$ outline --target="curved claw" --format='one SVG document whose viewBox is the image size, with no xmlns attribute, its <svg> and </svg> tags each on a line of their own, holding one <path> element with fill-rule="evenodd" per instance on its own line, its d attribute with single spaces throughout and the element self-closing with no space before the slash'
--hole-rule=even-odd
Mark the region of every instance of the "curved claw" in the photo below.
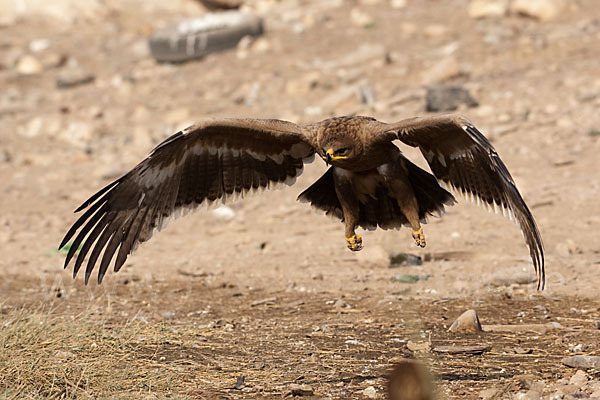
<svg viewBox="0 0 600 400">
<path fill-rule="evenodd" d="M 362 237 L 359 235 L 355 235 L 349 238 L 346 238 L 347 247 L 352 251 L 359 251 L 363 248 L 362 241 Z"/>
<path fill-rule="evenodd" d="M 416 245 L 422 247 L 423 249 L 426 245 L 425 237 L 423 232 L 423 228 L 422 227 L 415 231 L 414 229 L 411 233 L 414 239 L 415 239 Z"/>
</svg>

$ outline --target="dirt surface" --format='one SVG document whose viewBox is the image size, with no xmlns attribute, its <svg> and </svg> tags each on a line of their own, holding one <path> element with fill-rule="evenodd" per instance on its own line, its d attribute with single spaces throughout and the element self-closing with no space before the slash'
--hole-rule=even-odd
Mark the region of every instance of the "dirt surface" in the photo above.
<svg viewBox="0 0 600 400">
<path fill-rule="evenodd" d="M 317 398 L 369 398 L 371 385 L 383 399 L 387 371 L 398 357 L 422 358 L 437 376 L 441 391 L 449 398 L 479 398 L 485 389 L 497 389 L 501 399 L 530 389 L 531 382 L 543 381 L 542 394 L 594 393 L 594 373 L 589 371 L 589 383 L 564 389 L 575 371 L 561 364 L 562 357 L 575 353 L 596 354 L 600 342 L 598 288 L 600 280 L 600 158 L 600 71 L 599 67 L 600 9 L 594 0 L 571 1 L 553 19 L 541 21 L 510 12 L 501 17 L 471 18 L 467 0 L 390 2 L 386 1 L 250 1 L 246 8 L 265 18 L 265 36 L 199 61 L 177 65 L 157 64 L 148 53 L 145 40 L 155 29 L 206 11 L 192 0 L 162 5 L 132 1 L 95 3 L 94 12 L 61 18 L 30 14 L 0 19 L 0 299 L 5 311 L 21 307 L 33 310 L 44 303 L 61 317 L 89 312 L 118 326 L 142 315 L 147 323 L 186 331 L 188 342 L 199 341 L 189 352 L 176 341 L 136 347 L 138 357 L 171 369 L 179 380 L 151 394 L 204 398 L 277 398 L 290 392 L 290 384 L 309 384 Z M 101 288 L 93 282 L 86 288 L 61 267 L 65 254 L 54 250 L 76 217 L 71 212 L 91 194 L 135 165 L 163 138 L 203 117 L 271 117 L 306 123 L 335 115 L 363 114 L 387 121 L 424 114 L 427 84 L 456 84 L 468 89 L 480 106 L 459 109 L 491 139 L 536 217 L 546 248 L 547 290 L 535 291 L 532 267 L 519 230 L 514 224 L 463 201 L 425 226 L 427 249 L 416 249 L 408 230 L 363 232 L 365 250 L 355 255 L 346 249 L 342 225 L 295 201 L 296 196 L 326 169 L 317 159 L 291 188 L 262 194 L 230 206 L 232 213 L 199 212 L 177 221 L 136 251 L 119 274 L 108 273 Z M 477 335 L 452 334 L 446 331 L 454 319 L 469 307 L 477 310 L 483 324 L 561 323 L 562 327 L 543 333 L 484 333 Z M 490 350 L 479 356 L 451 355 L 433 350 L 448 343 L 490 345 Z M 424 257 L 423 265 L 389 268 L 388 255 L 399 251 Z M 83 84 L 59 89 L 56 80 L 78 75 L 94 77 Z M 432 351 L 410 351 L 407 341 L 431 343 Z M 245 389 L 232 389 L 238 376 L 245 376 Z M 402 149 L 423 167 L 425 162 L 411 149 Z M 108 396 L 88 388 L 87 395 Z M 514 347 L 524 348 L 528 353 L 516 354 Z M 128 392 L 144 390 L 133 385 Z"/>
</svg>

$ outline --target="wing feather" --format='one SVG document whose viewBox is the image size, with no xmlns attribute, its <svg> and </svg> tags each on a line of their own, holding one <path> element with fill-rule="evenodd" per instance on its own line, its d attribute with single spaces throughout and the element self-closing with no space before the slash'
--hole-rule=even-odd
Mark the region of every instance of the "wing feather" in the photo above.
<svg viewBox="0 0 600 400">
<path fill-rule="evenodd" d="M 122 177 L 106 186 L 83 203 L 76 211 L 87 209 L 68 231 L 59 247 L 63 247 L 75 236 L 65 261 L 65 268 L 81 246 L 80 251 L 75 260 L 74 277 L 89 254 L 85 275 L 86 284 L 99 258 L 98 281 L 100 284 L 116 252 L 114 271 L 118 271 L 139 244 L 149 240 L 154 232 L 165 227 L 170 219 L 184 212 L 203 205 L 208 206 L 218 201 L 226 202 L 244 196 L 247 192 L 272 188 L 291 181 L 301 173 L 304 162 L 310 162 L 315 151 L 311 132 L 291 123 L 277 120 L 222 119 L 204 121 L 178 132 L 161 142 L 143 161 Z"/>
<path fill-rule="evenodd" d="M 504 215 L 515 221 L 520 228 L 528 248 L 538 279 L 538 288 L 544 289 L 545 281 L 544 251 L 540 233 L 533 217 L 508 170 L 490 142 L 485 137 L 468 119 L 457 116 L 438 116 L 436 117 L 407 119 L 393 124 L 373 123 L 376 136 L 375 141 L 388 141 L 399 139 L 406 144 L 419 148 L 426 159 L 433 173 L 440 182 L 489 209 L 501 210 Z"/>
</svg>

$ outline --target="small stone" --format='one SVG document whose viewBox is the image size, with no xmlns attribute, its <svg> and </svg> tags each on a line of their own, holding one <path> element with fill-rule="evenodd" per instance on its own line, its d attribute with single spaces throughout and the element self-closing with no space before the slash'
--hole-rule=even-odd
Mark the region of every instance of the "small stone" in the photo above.
<svg viewBox="0 0 600 400">
<path fill-rule="evenodd" d="M 415 283 L 419 281 L 424 281 L 429 279 L 430 275 L 424 275 L 402 274 L 397 274 L 391 278 L 392 283 L 393 282 L 406 283 Z"/>
<path fill-rule="evenodd" d="M 589 398 L 589 395 L 583 392 L 574 392 L 572 393 L 568 393 L 562 398 L 565 400 L 572 400 L 585 399 Z"/>
<path fill-rule="evenodd" d="M 508 4 L 506 0 L 472 0 L 469 5 L 468 10 L 468 15 L 472 18 L 495 18 L 504 16 L 508 10 Z"/>
<path fill-rule="evenodd" d="M 511 3 L 510 10 L 513 14 L 521 15 L 544 21 L 548 21 L 553 19 L 560 15 L 566 4 L 566 0 L 515 0 Z"/>
<path fill-rule="evenodd" d="M 201 3 L 206 7 L 211 10 L 226 9 L 232 9 L 239 8 L 244 2 L 244 0 L 200 0 Z"/>
<path fill-rule="evenodd" d="M 17 127 L 17 133 L 22 136 L 26 138 L 33 138 L 38 136 L 42 131 L 44 124 L 44 120 L 40 117 L 36 117 L 32 119 L 26 124 Z"/>
<path fill-rule="evenodd" d="M 409 351 L 416 352 L 429 352 L 431 349 L 431 343 L 429 342 L 414 342 L 409 340 L 407 343 L 407 347 Z"/>
<path fill-rule="evenodd" d="M 374 24 L 374 18 L 369 14 L 363 11 L 356 7 L 354 7 L 350 12 L 350 19 L 352 23 L 356 26 L 361 27 L 366 27 L 370 26 Z"/>
<path fill-rule="evenodd" d="M 470 94 L 468 90 L 458 86 L 433 85 L 427 88 L 426 101 L 426 110 L 431 112 L 444 111 L 455 111 L 460 105 L 465 105 L 469 107 L 477 107 L 478 103 Z"/>
<path fill-rule="evenodd" d="M 222 205 L 217 208 L 213 210 L 212 209 L 212 214 L 218 218 L 221 219 L 228 221 L 234 219 L 236 215 L 235 211 L 230 207 L 226 205 Z"/>
<path fill-rule="evenodd" d="M 479 395 L 482 400 L 489 400 L 487 399 L 497 398 L 497 394 L 501 391 L 499 389 L 495 388 L 488 388 L 490 389 L 485 389 L 479 392 Z"/>
<path fill-rule="evenodd" d="M 448 31 L 447 27 L 441 24 L 428 24 L 430 25 L 426 25 L 423 29 L 423 32 L 426 36 L 431 37 L 439 37 L 444 36 L 446 35 Z"/>
<path fill-rule="evenodd" d="M 600 368 L 600 356 L 593 356 L 577 355 L 575 356 L 567 357 L 562 359 L 562 363 L 570 367 L 577 368 L 596 368 L 596 369 Z"/>
<path fill-rule="evenodd" d="M 406 7 L 407 3 L 407 0 L 390 0 L 390 6 L 395 9 L 400 9 Z"/>
<path fill-rule="evenodd" d="M 16 66 L 17 72 L 23 75 L 33 75 L 41 73 L 43 70 L 43 64 L 35 57 L 31 55 L 23 55 L 18 61 Z"/>
<path fill-rule="evenodd" d="M 575 385 L 581 387 L 585 383 L 588 381 L 588 376 L 583 370 L 579 370 L 570 378 L 569 383 L 571 385 Z"/>
<path fill-rule="evenodd" d="M 471 309 L 466 311 L 457 318 L 448 330 L 451 332 L 475 333 L 483 331 L 477 314 L 475 310 Z"/>
<path fill-rule="evenodd" d="M 536 277 L 528 271 L 517 270 L 517 271 L 509 269 L 507 270 L 501 270 L 493 274 L 490 280 L 489 279 L 489 284 L 493 286 L 509 286 L 513 284 L 527 284 L 538 281 Z"/>
<path fill-rule="evenodd" d="M 73 353 L 68 351 L 58 350 L 54 352 L 54 355 L 55 357 L 61 359 L 68 359 L 76 357 L 77 356 Z"/>
<path fill-rule="evenodd" d="M 49 48 L 50 46 L 50 40 L 45 38 L 39 38 L 41 39 L 36 39 L 31 41 L 29 44 L 29 50 L 32 52 L 40 52 L 45 50 Z"/>
<path fill-rule="evenodd" d="M 312 396 L 314 395 L 314 391 L 309 385 L 303 384 L 292 384 L 288 386 L 288 391 L 285 395 L 285 397 L 292 396 Z"/>
<path fill-rule="evenodd" d="M 370 399 L 374 399 L 377 397 L 377 393 L 376 389 L 372 386 L 370 386 L 361 391 L 362 395 Z"/>
<path fill-rule="evenodd" d="M 400 253 L 392 253 L 389 258 L 390 258 L 390 263 L 389 268 L 396 268 L 404 266 L 418 266 L 423 264 L 423 260 L 420 256 L 412 254 L 399 252 Z"/>
<path fill-rule="evenodd" d="M 522 392 L 518 393 L 513 397 L 512 398 L 516 400 L 516 399 L 523 400 L 540 400 L 542 395 L 538 392 L 529 390 L 531 391 L 526 392 Z"/>
<path fill-rule="evenodd" d="M 91 74 L 78 67 L 74 67 L 63 70 L 59 75 L 56 80 L 56 87 L 60 89 L 70 88 L 90 83 L 94 81 L 95 77 Z"/>
</svg>

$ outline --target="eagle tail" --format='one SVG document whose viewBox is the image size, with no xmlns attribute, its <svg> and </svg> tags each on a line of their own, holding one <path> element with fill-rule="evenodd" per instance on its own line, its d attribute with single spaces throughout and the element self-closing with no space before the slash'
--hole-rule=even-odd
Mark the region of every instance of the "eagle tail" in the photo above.
<svg viewBox="0 0 600 400">
<path fill-rule="evenodd" d="M 408 220 L 401 210 L 395 198 L 389 195 L 387 188 L 380 184 L 373 196 L 368 198 L 367 202 L 359 204 L 360 209 L 358 225 L 364 229 L 373 230 L 378 227 L 384 229 L 399 229 L 402 225 L 409 226 Z M 408 168 L 408 178 L 412 186 L 419 205 L 419 217 L 424 223 L 429 215 L 441 215 L 445 210 L 446 205 L 450 206 L 455 203 L 454 196 L 439 185 L 435 177 L 407 160 L 406 164 Z M 323 212 L 327 215 L 343 220 L 343 211 L 335 190 L 333 172 L 333 167 L 327 170 L 318 180 L 298 196 L 299 202 L 310 203 L 312 207 Z"/>
<path fill-rule="evenodd" d="M 454 196 L 449 192 L 440 186 L 437 179 L 433 175 L 414 164 L 405 158 L 405 162 L 408 172 L 408 178 L 416 197 L 419 208 L 419 217 L 424 223 L 428 215 L 441 216 L 445 211 L 445 206 L 453 206 L 456 202 Z"/>
<path fill-rule="evenodd" d="M 324 211 L 326 215 L 334 217 L 343 220 L 343 214 L 340 202 L 335 191 L 333 172 L 333 167 L 330 167 L 320 178 L 298 196 L 297 200 L 304 203 L 310 203 L 316 210 Z"/>
</svg>

